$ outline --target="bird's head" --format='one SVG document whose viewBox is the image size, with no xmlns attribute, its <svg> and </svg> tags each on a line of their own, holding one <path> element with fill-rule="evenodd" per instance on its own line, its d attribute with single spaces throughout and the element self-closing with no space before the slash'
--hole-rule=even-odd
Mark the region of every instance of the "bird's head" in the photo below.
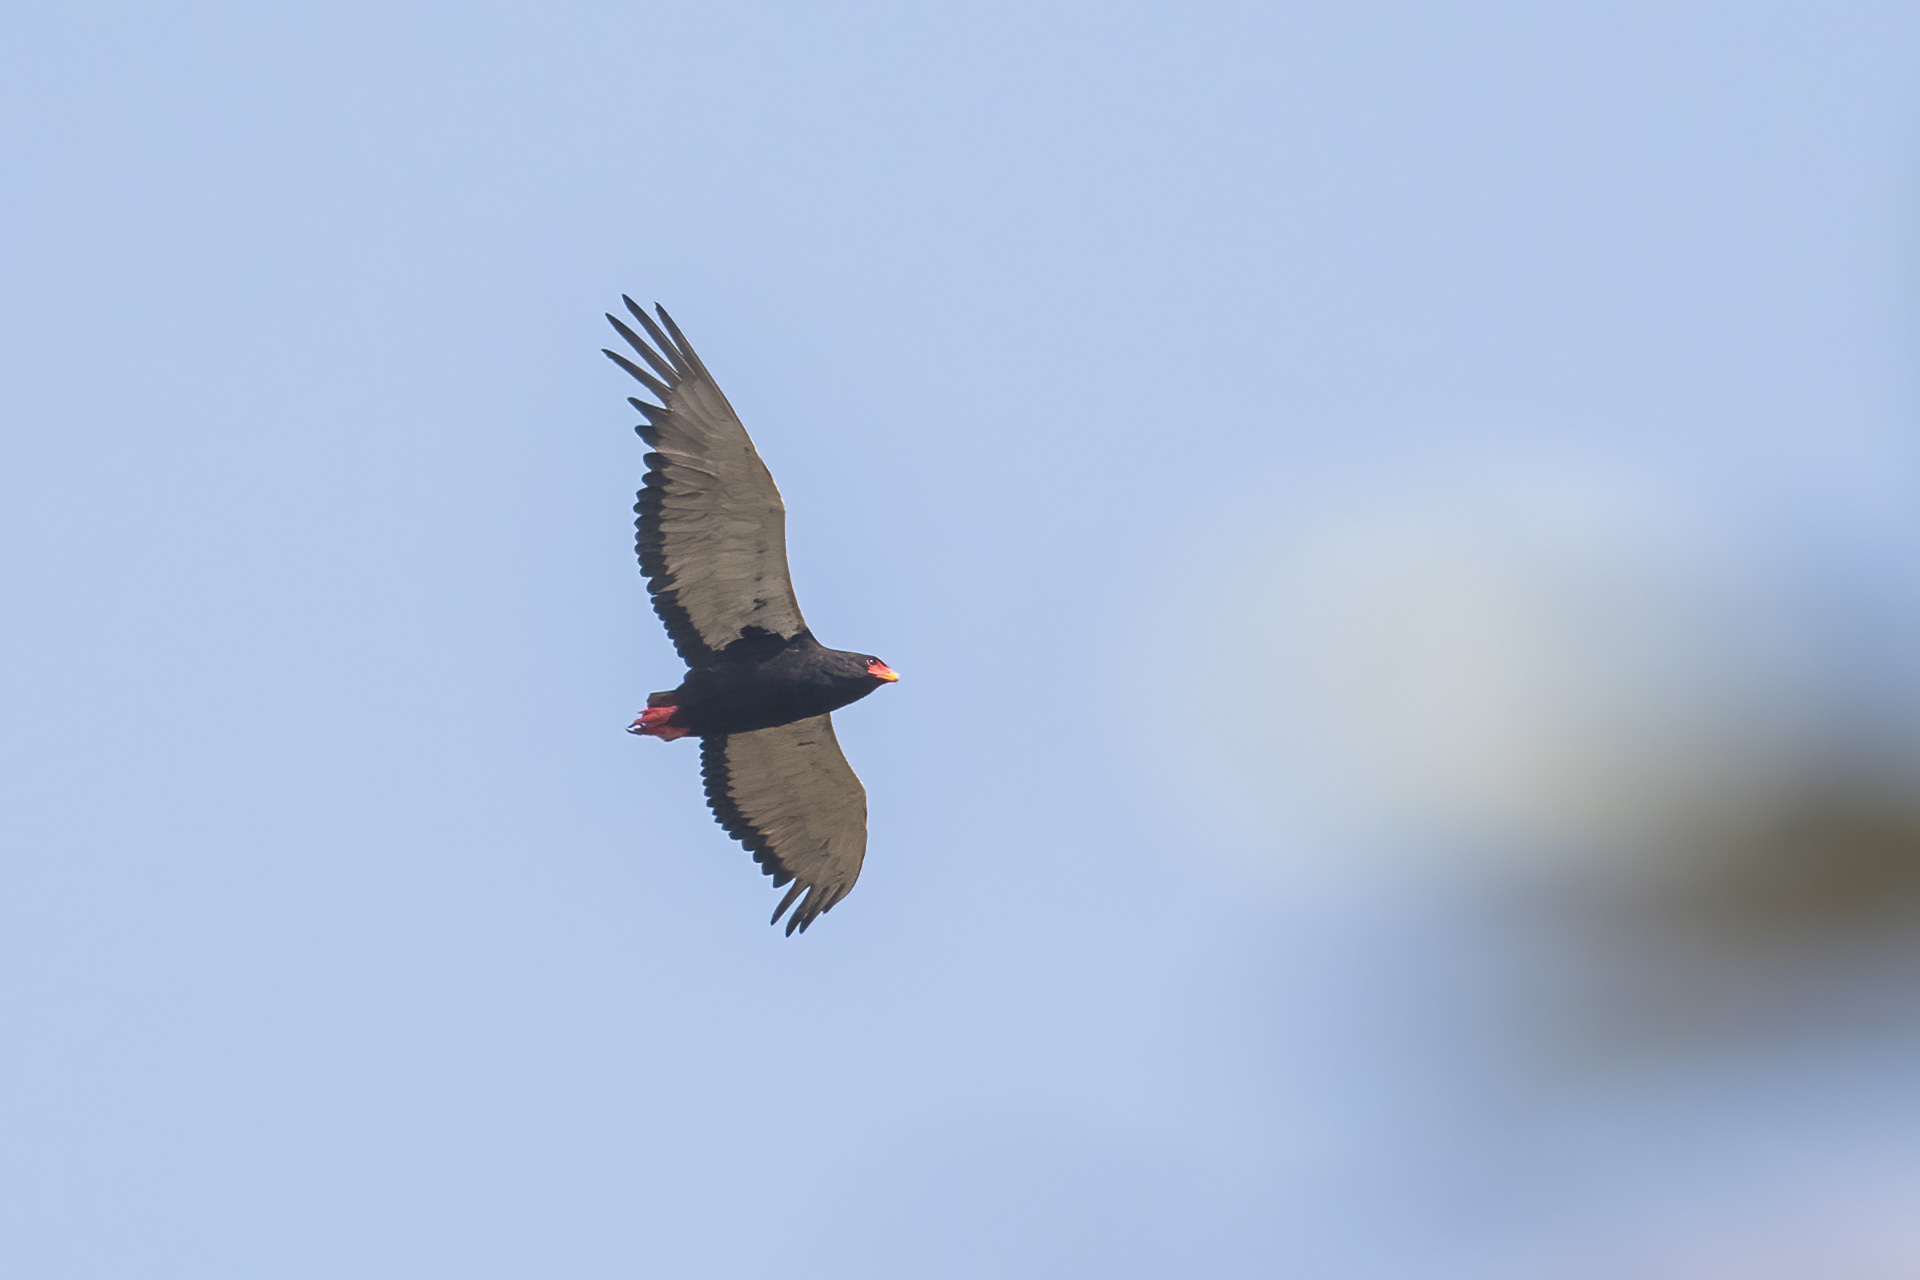
<svg viewBox="0 0 1920 1280">
<path fill-rule="evenodd" d="M 865 669 L 865 674 L 870 678 L 876 681 L 889 683 L 898 681 L 900 677 L 882 661 L 874 657 L 868 656 L 862 659 Z"/>
</svg>

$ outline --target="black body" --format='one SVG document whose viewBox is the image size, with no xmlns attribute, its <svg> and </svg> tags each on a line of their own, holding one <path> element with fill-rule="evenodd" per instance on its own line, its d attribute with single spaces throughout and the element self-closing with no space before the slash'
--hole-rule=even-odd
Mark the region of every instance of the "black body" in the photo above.
<svg viewBox="0 0 1920 1280">
<path fill-rule="evenodd" d="M 678 707 L 670 723 L 702 736 L 742 733 L 771 728 L 837 710 L 871 693 L 887 681 L 868 673 L 874 657 L 825 648 L 804 630 L 788 641 L 769 635 L 747 636 L 724 650 L 713 664 L 691 669 L 679 689 L 650 695 L 649 705 Z"/>
</svg>

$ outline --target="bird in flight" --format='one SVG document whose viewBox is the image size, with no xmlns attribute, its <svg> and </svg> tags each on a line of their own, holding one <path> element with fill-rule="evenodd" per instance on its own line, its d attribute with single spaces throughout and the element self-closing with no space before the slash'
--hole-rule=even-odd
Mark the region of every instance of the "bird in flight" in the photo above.
<svg viewBox="0 0 1920 1280">
<path fill-rule="evenodd" d="M 662 740 L 699 737 L 706 797 L 720 825 L 751 852 L 776 887 L 790 885 L 771 918 L 775 924 L 792 908 L 785 932 L 802 931 L 850 892 L 861 870 L 867 840 L 865 791 L 837 744 L 830 714 L 899 677 L 872 655 L 829 649 L 816 641 L 800 613 L 788 571 L 782 496 L 731 405 L 667 312 L 657 306 L 658 322 L 625 296 L 624 305 L 646 337 L 612 314 L 606 317 L 643 363 L 610 349 L 603 352 L 660 401 L 628 400 L 645 420 L 635 428 L 651 450 L 636 507 L 636 551 L 655 609 L 688 671 L 678 689 L 654 693 L 628 732 Z"/>
</svg>

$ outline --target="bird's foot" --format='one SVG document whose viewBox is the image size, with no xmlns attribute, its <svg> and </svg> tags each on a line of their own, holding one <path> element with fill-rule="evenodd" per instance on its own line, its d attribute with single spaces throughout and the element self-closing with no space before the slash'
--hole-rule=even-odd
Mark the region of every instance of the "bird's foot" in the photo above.
<svg viewBox="0 0 1920 1280">
<path fill-rule="evenodd" d="M 628 728 L 627 732 L 642 736 L 651 736 L 670 741 L 686 736 L 692 731 L 668 723 L 679 708 L 672 706 L 648 707 Z"/>
</svg>

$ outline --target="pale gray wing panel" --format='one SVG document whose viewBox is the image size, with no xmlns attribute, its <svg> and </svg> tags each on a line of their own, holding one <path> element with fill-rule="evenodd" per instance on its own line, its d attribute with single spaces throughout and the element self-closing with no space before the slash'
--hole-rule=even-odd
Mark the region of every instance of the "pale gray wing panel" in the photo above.
<svg viewBox="0 0 1920 1280">
<path fill-rule="evenodd" d="M 611 350 L 606 352 L 662 402 L 631 401 L 647 420 L 637 431 L 652 448 L 636 506 L 636 551 L 656 609 L 682 658 L 691 666 L 701 665 L 753 628 L 787 639 L 806 628 L 789 575 L 784 531 L 785 511 L 778 489 L 725 396 L 666 312 L 660 308 L 658 324 L 630 299 L 622 300 L 646 333 L 646 339 L 613 315 L 607 317 L 647 367 Z"/>
<path fill-rule="evenodd" d="M 859 876 L 867 841 L 865 790 L 841 752 L 828 714 L 773 728 L 703 739 L 702 768 L 708 801 L 722 826 L 748 849 L 777 886 L 793 883 L 772 918 L 775 923 L 793 906 L 786 932 L 802 931 L 849 892 Z"/>
</svg>

